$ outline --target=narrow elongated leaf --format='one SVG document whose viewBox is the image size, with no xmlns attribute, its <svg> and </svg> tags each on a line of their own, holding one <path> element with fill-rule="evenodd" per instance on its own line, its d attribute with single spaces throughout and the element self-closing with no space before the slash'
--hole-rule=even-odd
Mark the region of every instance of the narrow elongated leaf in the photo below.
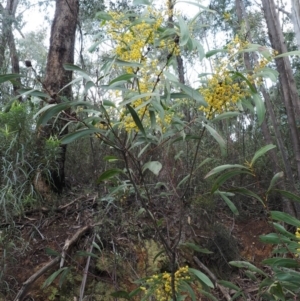
<svg viewBox="0 0 300 301">
<path fill-rule="evenodd" d="M 192 1 L 178 0 L 180 1 L 176 1 L 176 3 L 185 3 L 193 5 L 198 7 L 199 8 L 203 9 L 205 11 L 213 13 L 217 13 L 213 10 L 212 10 L 209 8 L 200 4 L 199 5 L 199 1 L 196 2 L 195 0 L 194 2 Z"/>
<path fill-rule="evenodd" d="M 130 295 L 125 291 L 116 291 L 118 292 L 114 292 L 110 294 L 112 297 L 117 298 L 122 298 L 128 300 L 130 300 Z"/>
<path fill-rule="evenodd" d="M 187 43 L 189 39 L 189 31 L 188 27 L 186 23 L 181 16 L 178 16 L 178 20 L 180 29 L 180 46 L 185 46 Z"/>
<path fill-rule="evenodd" d="M 99 129 L 93 128 L 95 129 L 89 129 L 79 130 L 77 131 L 66 135 L 61 139 L 61 143 L 64 144 L 68 144 L 74 141 L 84 137 L 90 136 L 92 134 L 99 133 L 102 131 Z"/>
<path fill-rule="evenodd" d="M 178 86 L 188 95 L 197 102 L 197 104 L 201 105 L 202 106 L 207 107 L 207 103 L 205 101 L 203 97 L 197 90 L 183 84 L 179 83 L 177 83 L 177 87 Z"/>
<path fill-rule="evenodd" d="M 239 116 L 242 113 L 236 112 L 226 112 L 224 113 L 223 113 L 219 115 L 218 115 L 211 120 L 211 122 L 214 122 L 219 121 L 225 119 L 227 119 Z"/>
<path fill-rule="evenodd" d="M 283 225 L 275 222 L 272 223 L 275 229 L 281 234 L 282 234 L 287 237 L 293 239 L 295 239 L 295 234 L 291 233 L 292 232 L 287 231 Z"/>
<path fill-rule="evenodd" d="M 47 94 L 38 90 L 32 89 L 19 89 L 18 92 L 19 93 L 22 95 L 30 95 L 36 97 L 49 99 L 50 98 L 52 98 Z"/>
<path fill-rule="evenodd" d="M 300 51 L 290 51 L 292 52 L 287 52 L 276 56 L 274 57 L 275 59 L 278 58 L 290 56 L 295 55 L 300 56 Z"/>
<path fill-rule="evenodd" d="M 114 169 L 107 170 L 101 174 L 99 178 L 98 177 L 97 182 L 98 184 L 103 181 L 107 180 L 119 174 L 123 173 L 123 170 L 116 168 L 112 168 Z"/>
<path fill-rule="evenodd" d="M 137 76 L 134 74 L 124 74 L 120 76 L 119 76 L 111 81 L 109 84 L 109 86 L 117 82 L 122 81 L 128 81 L 133 78 Z"/>
<path fill-rule="evenodd" d="M 257 194 L 252 191 L 242 187 L 243 188 L 235 188 L 230 190 L 230 191 L 241 194 L 247 196 L 252 197 L 256 199 L 265 207 L 265 203 L 264 202 L 261 198 L 261 197 L 257 195 Z"/>
<path fill-rule="evenodd" d="M 218 173 L 227 169 L 248 169 L 247 167 L 242 165 L 236 164 L 225 164 L 227 165 L 222 165 L 217 167 L 213 169 L 204 177 L 205 179 L 209 177 Z"/>
<path fill-rule="evenodd" d="M 266 111 L 264 103 L 262 99 L 258 93 L 254 93 L 252 97 L 255 105 L 256 111 L 257 116 L 259 125 L 261 125 L 264 119 Z"/>
<path fill-rule="evenodd" d="M 159 94 L 158 93 L 146 92 L 148 93 L 137 94 L 129 99 L 126 99 L 120 103 L 120 106 L 126 105 L 131 103 L 139 99 L 151 97 L 155 97 L 153 96 L 159 97 Z M 152 105 L 154 105 L 153 103 Z"/>
<path fill-rule="evenodd" d="M 225 287 L 232 289 L 236 291 L 240 291 L 241 289 L 237 286 L 231 282 L 223 280 L 218 280 L 218 283 Z"/>
<path fill-rule="evenodd" d="M 277 182 L 283 178 L 284 174 L 282 171 L 277 173 L 273 176 L 273 177 L 270 183 L 269 188 L 268 187 L 267 193 L 269 193 L 274 186 L 275 186 Z"/>
<path fill-rule="evenodd" d="M 76 102 L 66 102 L 58 104 L 51 104 L 44 107 L 35 114 L 34 118 L 35 118 L 39 115 L 41 115 L 37 123 L 37 127 L 41 125 L 45 125 L 48 121 L 58 113 L 60 113 L 62 111 L 71 107 L 84 106 L 90 106 L 92 105 L 88 102 L 83 101 L 80 101 Z"/>
<path fill-rule="evenodd" d="M 179 288 L 180 291 L 184 291 L 188 292 L 189 296 L 191 297 L 192 301 L 196 301 L 196 296 L 193 289 L 191 287 L 187 282 L 181 282 Z"/>
<path fill-rule="evenodd" d="M 246 268 L 254 272 L 256 272 L 266 277 L 268 276 L 267 274 L 260 269 L 255 266 L 252 264 L 248 262 L 244 261 L 230 261 L 229 264 L 236 267 L 241 268 Z"/>
<path fill-rule="evenodd" d="M 113 20 L 112 16 L 109 14 L 103 11 L 98 12 L 96 14 L 96 18 L 100 18 L 99 19 L 108 21 Z"/>
<path fill-rule="evenodd" d="M 146 133 L 143 126 L 141 121 L 135 110 L 129 105 L 126 105 L 126 106 L 130 113 L 135 123 L 141 132 L 144 136 L 145 137 L 147 138 Z"/>
<path fill-rule="evenodd" d="M 232 201 L 227 197 L 226 193 L 224 193 L 220 191 L 216 191 L 217 194 L 219 194 L 228 206 L 229 208 L 236 216 L 240 214 L 239 213 L 236 207 Z"/>
<path fill-rule="evenodd" d="M 268 233 L 270 234 L 262 235 L 259 237 L 262 242 L 270 244 L 275 244 L 290 243 L 291 241 L 291 240 L 283 235 L 275 233 Z"/>
<path fill-rule="evenodd" d="M 135 62 L 124 61 L 119 59 L 113 59 L 115 64 L 120 65 L 118 66 L 131 67 L 142 67 L 143 65 L 141 63 Z"/>
<path fill-rule="evenodd" d="M 212 282 L 205 274 L 198 270 L 191 268 L 189 268 L 189 273 L 194 274 L 200 281 L 201 282 L 208 286 L 208 287 L 213 288 L 214 288 L 214 284 Z"/>
<path fill-rule="evenodd" d="M 4 74 L 0 75 L 0 84 L 1 84 L 7 81 L 11 81 L 21 77 L 19 74 Z"/>
<path fill-rule="evenodd" d="M 300 265 L 298 261 L 294 259 L 290 258 L 280 258 L 276 257 L 278 258 L 269 258 L 262 261 L 263 264 L 269 265 L 273 267 L 278 267 L 295 268 L 299 268 Z"/>
<path fill-rule="evenodd" d="M 282 287 L 280 283 L 276 281 L 277 282 L 275 282 L 270 286 L 269 291 L 271 295 L 276 297 L 277 300 L 285 301 L 286 299 L 285 300 L 285 295 L 283 291 Z"/>
<path fill-rule="evenodd" d="M 160 171 L 162 167 L 162 164 L 160 162 L 156 161 L 151 161 L 146 163 L 145 163 L 142 169 L 143 173 L 146 169 L 148 169 L 157 176 L 158 176 Z"/>
<path fill-rule="evenodd" d="M 296 202 L 300 203 L 300 196 L 294 194 L 288 191 L 276 189 L 273 189 L 274 192 L 278 192 L 279 193 L 283 196 L 289 199 L 290 200 L 296 201 Z"/>
<path fill-rule="evenodd" d="M 254 164 L 257 160 L 259 158 L 264 155 L 264 154 L 270 150 L 275 148 L 276 146 L 272 144 L 268 144 L 270 145 L 267 145 L 263 147 L 257 151 L 256 152 L 252 159 L 250 164 L 251 166 L 252 168 Z"/>
<path fill-rule="evenodd" d="M 210 293 L 204 290 L 200 289 L 199 288 L 199 293 L 200 291 L 201 295 L 203 295 L 209 299 L 213 301 L 220 301 L 216 298 Z"/>
<path fill-rule="evenodd" d="M 300 227 L 300 222 L 297 218 L 293 217 L 290 215 L 286 213 L 279 211 L 271 211 L 271 215 L 272 219 L 281 221 L 290 225 L 297 227 L 297 228 Z"/>
<path fill-rule="evenodd" d="M 209 51 L 205 54 L 206 59 L 207 58 L 208 58 L 220 52 L 229 52 L 225 49 L 217 49 Z"/>
<path fill-rule="evenodd" d="M 247 174 L 252 176 L 252 174 L 251 173 L 247 171 L 241 170 L 237 169 L 239 170 L 232 170 L 225 173 L 221 175 L 217 178 L 213 184 L 212 188 L 211 193 L 213 193 L 217 190 L 218 190 L 221 185 L 229 179 L 237 175 L 243 174 Z"/>
<path fill-rule="evenodd" d="M 47 278 L 42 287 L 43 288 L 47 287 L 48 286 L 55 280 L 57 276 L 65 270 L 69 268 L 67 267 L 63 267 L 56 271 Z"/>
<path fill-rule="evenodd" d="M 205 127 L 216 141 L 217 141 L 221 149 L 221 153 L 224 157 L 226 155 L 226 151 L 227 151 L 226 147 L 226 143 L 225 141 L 217 131 L 207 124 L 204 124 Z"/>
<path fill-rule="evenodd" d="M 133 5 L 149 5 L 152 3 L 148 0 L 133 0 Z"/>
</svg>

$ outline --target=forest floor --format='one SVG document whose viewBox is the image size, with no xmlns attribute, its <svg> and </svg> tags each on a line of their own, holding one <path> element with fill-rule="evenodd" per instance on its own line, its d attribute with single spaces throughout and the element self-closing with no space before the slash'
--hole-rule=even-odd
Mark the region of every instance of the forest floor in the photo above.
<svg viewBox="0 0 300 301">
<path fill-rule="evenodd" d="M 0 283 L 0 301 L 9 300 L 19 301 L 26 300 L 44 301 L 59 300 L 77 300 L 77 296 L 84 290 L 85 300 L 124 300 L 126 299 L 112 297 L 111 293 L 118 290 L 131 291 L 138 287 L 134 280 L 164 270 L 164 259 L 158 260 L 154 267 L 153 258 L 161 249 L 149 224 L 146 217 L 141 214 L 137 218 L 132 218 L 133 210 L 131 204 L 123 203 L 118 207 L 110 206 L 99 207 L 98 197 L 97 193 L 83 194 L 69 193 L 57 207 L 54 203 L 51 207 L 43 206 L 37 209 L 27 210 L 22 216 L 15 219 L 15 228 L 0 222 L 1 230 L 0 253 L 3 266 Z M 248 261 L 257 266 L 261 266 L 261 261 L 271 256 L 272 246 L 260 242 L 259 236 L 273 231 L 266 217 L 253 215 L 236 218 L 228 211 L 221 208 L 214 211 L 214 219 L 219 226 L 228 229 L 226 233 L 230 236 L 229 245 L 218 246 L 217 250 L 222 249 L 221 255 L 212 257 L 195 252 L 185 251 L 181 252 L 182 263 L 187 264 L 191 267 L 201 270 L 193 258 L 197 257 L 218 279 L 226 278 L 245 290 L 249 295 L 251 301 L 251 294 L 257 294 L 257 288 L 236 269 L 232 269 L 227 263 L 222 262 L 222 256 L 225 261 L 234 259 Z M 202 227 L 198 220 L 192 217 L 185 234 L 189 242 L 204 244 L 209 248 L 207 227 Z M 225 296 L 217 289 L 212 292 L 218 300 L 226 300 Z M 236 245 L 238 254 L 226 255 L 227 251 L 232 253 L 230 244 Z M 198 300 L 209 300 L 197 294 Z M 50 285 L 42 288 L 46 281 Z M 132 300 L 140 300 L 138 296 Z M 85 275 L 87 281 L 84 285 Z M 57 272 L 57 278 L 53 273 Z"/>
</svg>

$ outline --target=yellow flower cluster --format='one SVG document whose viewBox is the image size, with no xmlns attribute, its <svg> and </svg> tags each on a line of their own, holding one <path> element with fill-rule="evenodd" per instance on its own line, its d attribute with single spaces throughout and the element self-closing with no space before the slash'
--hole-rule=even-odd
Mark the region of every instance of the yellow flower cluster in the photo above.
<svg viewBox="0 0 300 301">
<path fill-rule="evenodd" d="M 111 12 L 112 20 L 107 22 L 107 31 L 111 38 L 116 44 L 114 51 L 118 58 L 124 61 L 141 63 L 141 67 L 133 67 L 129 66 L 125 67 L 125 72 L 137 74 L 138 79 L 131 83 L 130 89 L 139 93 L 153 92 L 157 83 L 157 76 L 160 75 L 160 80 L 163 77 L 160 73 L 159 62 L 157 58 L 163 53 L 178 55 L 180 52 L 178 45 L 172 40 L 161 39 L 159 30 L 165 18 L 165 14 L 148 7 L 148 9 L 141 18 L 133 22 L 126 14 Z M 124 109 L 121 113 L 121 119 L 124 124 L 125 131 L 139 131 L 131 115 Z M 147 106 L 137 109 L 137 114 L 144 124 L 150 125 L 150 118 L 147 110 Z M 150 98 L 144 98 L 137 100 L 131 104 L 132 107 L 137 108 Z M 167 117 L 164 121 L 171 121 Z"/>
<path fill-rule="evenodd" d="M 300 240 L 300 228 L 297 228 L 296 232 L 295 233 L 296 238 L 299 240 Z M 300 247 L 299 249 L 298 247 L 296 256 L 299 257 L 300 251 Z M 300 246 L 300 241 L 298 243 Z"/>
<path fill-rule="evenodd" d="M 228 57 L 222 59 L 221 61 L 215 69 L 215 73 L 208 79 L 206 85 L 199 89 L 208 105 L 207 107 L 200 106 L 200 110 L 203 111 L 208 119 L 212 118 L 217 114 L 228 111 L 232 111 L 237 109 L 236 105 L 238 101 L 251 95 L 247 82 L 243 79 L 235 75 L 235 70 L 239 70 L 244 63 L 243 50 L 247 47 L 248 43 L 241 40 L 237 35 L 230 44 L 227 45 L 227 49 Z M 245 76 L 250 84 L 257 86 L 262 83 L 262 78 L 258 75 L 260 70 L 264 68 L 271 61 L 272 55 L 268 58 L 263 57 L 259 59 L 252 72 L 247 73 Z"/>
<path fill-rule="evenodd" d="M 147 279 L 146 283 L 147 287 L 145 286 L 141 286 L 140 289 L 143 290 L 146 296 L 152 296 L 158 301 L 168 301 L 172 299 L 171 274 L 167 272 L 163 272 L 165 273 L 159 275 L 155 275 L 148 279 Z M 188 266 L 179 268 L 174 275 L 174 280 L 175 292 L 178 293 L 179 286 L 180 282 L 190 280 Z"/>
</svg>

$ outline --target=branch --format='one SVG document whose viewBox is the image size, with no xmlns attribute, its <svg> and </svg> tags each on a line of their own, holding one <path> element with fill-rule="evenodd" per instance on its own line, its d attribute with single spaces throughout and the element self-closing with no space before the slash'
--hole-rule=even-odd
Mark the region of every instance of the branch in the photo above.
<svg viewBox="0 0 300 301">
<path fill-rule="evenodd" d="M 205 271 L 214 283 L 216 286 L 221 292 L 226 300 L 229 301 L 231 300 L 231 298 L 229 294 L 227 289 L 223 286 L 218 283 L 217 280 L 216 276 L 199 260 L 195 255 L 193 258 L 196 263 L 199 267 L 200 268 Z"/>
</svg>

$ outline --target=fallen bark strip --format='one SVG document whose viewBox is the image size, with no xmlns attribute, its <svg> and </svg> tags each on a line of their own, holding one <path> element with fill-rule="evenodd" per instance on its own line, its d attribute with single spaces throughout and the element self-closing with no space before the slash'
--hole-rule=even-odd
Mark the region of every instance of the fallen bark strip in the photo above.
<svg viewBox="0 0 300 301">
<path fill-rule="evenodd" d="M 231 300 L 231 298 L 229 294 L 227 289 L 223 286 L 219 284 L 217 278 L 202 262 L 195 256 L 193 258 L 196 263 L 199 267 L 200 268 L 206 272 L 208 276 L 209 276 L 216 286 L 221 292 L 226 300 L 229 301 Z"/>
<path fill-rule="evenodd" d="M 26 280 L 27 281 L 23 282 L 22 286 L 14 300 L 15 301 L 22 301 L 26 296 L 30 288 L 36 280 L 49 270 L 51 268 L 57 264 L 58 264 L 60 260 L 62 265 L 62 259 L 64 259 L 66 254 L 71 248 L 80 238 L 81 236 L 87 232 L 92 228 L 97 225 L 99 225 L 99 223 L 92 225 L 87 225 L 82 228 L 78 229 L 76 233 L 73 235 L 71 239 L 67 239 L 63 248 L 63 250 L 60 256 L 58 256 L 49 262 L 40 269 Z"/>
</svg>

